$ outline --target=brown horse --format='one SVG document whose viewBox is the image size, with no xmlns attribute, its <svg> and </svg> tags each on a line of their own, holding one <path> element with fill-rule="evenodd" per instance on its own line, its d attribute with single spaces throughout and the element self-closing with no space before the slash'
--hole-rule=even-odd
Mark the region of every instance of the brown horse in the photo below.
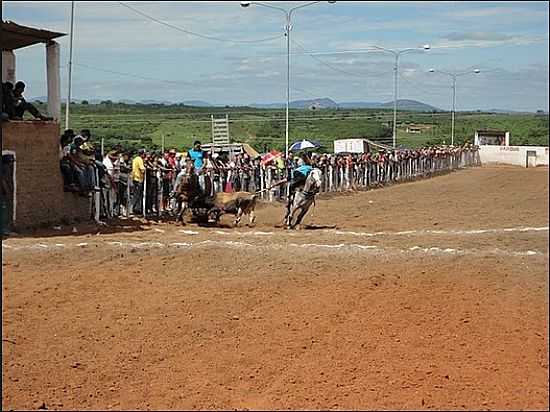
<svg viewBox="0 0 550 412">
<path fill-rule="evenodd" d="M 194 199 L 200 196 L 201 190 L 199 183 L 198 177 L 194 172 L 183 176 L 174 191 L 175 192 L 176 206 L 176 222 L 181 222 L 185 226 L 184 217 L 185 213 L 189 207 L 189 203 Z"/>
</svg>

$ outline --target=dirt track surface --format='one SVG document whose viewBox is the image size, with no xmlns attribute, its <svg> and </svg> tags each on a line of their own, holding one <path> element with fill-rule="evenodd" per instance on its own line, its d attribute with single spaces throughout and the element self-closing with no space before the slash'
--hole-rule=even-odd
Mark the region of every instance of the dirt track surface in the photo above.
<svg viewBox="0 0 550 412">
<path fill-rule="evenodd" d="M 548 169 L 487 167 L 362 193 L 322 196 L 307 223 L 317 229 L 288 232 L 276 227 L 282 215 L 282 206 L 261 205 L 256 227 L 231 228 L 231 218 L 224 218 L 223 228 L 120 222 L 116 229 L 80 226 L 76 235 L 69 228 L 17 236 L 3 242 L 3 376 L 2 409 L 129 409 L 488 409 L 548 409 L 548 219 Z"/>
</svg>

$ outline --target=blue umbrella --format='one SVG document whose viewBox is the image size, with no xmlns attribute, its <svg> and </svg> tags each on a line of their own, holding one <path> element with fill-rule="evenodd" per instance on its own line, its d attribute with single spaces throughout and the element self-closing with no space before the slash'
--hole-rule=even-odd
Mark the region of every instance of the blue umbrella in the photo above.
<svg viewBox="0 0 550 412">
<path fill-rule="evenodd" d="M 319 148 L 321 145 L 317 142 L 304 139 L 304 140 L 299 141 L 295 142 L 289 147 L 289 151 L 298 151 L 313 148 Z"/>
</svg>

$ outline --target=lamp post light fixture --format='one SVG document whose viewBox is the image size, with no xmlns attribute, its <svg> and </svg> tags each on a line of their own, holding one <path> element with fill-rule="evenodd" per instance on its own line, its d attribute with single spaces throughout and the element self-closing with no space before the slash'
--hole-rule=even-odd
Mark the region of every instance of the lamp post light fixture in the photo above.
<svg viewBox="0 0 550 412">
<path fill-rule="evenodd" d="M 321 3 L 321 1 L 314 1 L 294 7 L 288 10 L 283 8 L 260 2 L 252 1 L 241 1 L 240 3 L 241 7 L 246 8 L 252 5 L 264 7 L 277 10 L 285 14 L 286 20 L 285 31 L 287 50 L 287 87 L 286 118 L 285 141 L 285 159 L 288 159 L 289 149 L 289 115 L 290 93 L 290 34 L 292 27 L 291 22 L 293 13 L 297 10 L 314 4 Z M 332 4 L 336 3 L 336 0 L 329 0 L 328 3 Z"/>
<path fill-rule="evenodd" d="M 451 145 L 455 146 L 454 145 L 454 140 L 455 118 L 456 94 L 456 81 L 457 77 L 469 74 L 479 74 L 480 70 L 476 68 L 472 71 L 468 71 L 457 73 L 453 73 L 437 70 L 432 68 L 428 70 L 431 73 L 438 73 L 446 75 L 451 77 L 453 81 L 452 86 L 452 116 L 451 139 Z"/>
<path fill-rule="evenodd" d="M 400 50 L 395 50 L 382 47 L 378 46 L 371 46 L 375 49 L 393 54 L 395 58 L 394 67 L 394 100 L 393 123 L 393 128 L 392 137 L 393 141 L 392 145 L 395 149 L 397 140 L 396 131 L 397 108 L 398 92 L 398 81 L 399 59 L 400 55 L 408 52 L 422 50 L 428 51 L 432 47 L 428 44 L 423 45 L 425 46 L 414 48 L 408 48 Z"/>
</svg>

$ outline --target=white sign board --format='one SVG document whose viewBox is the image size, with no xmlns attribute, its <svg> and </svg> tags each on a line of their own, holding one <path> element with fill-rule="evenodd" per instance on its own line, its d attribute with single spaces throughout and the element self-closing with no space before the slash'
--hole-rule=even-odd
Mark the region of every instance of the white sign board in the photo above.
<svg viewBox="0 0 550 412">
<path fill-rule="evenodd" d="M 368 152 L 368 142 L 364 139 L 342 139 L 334 141 L 334 153 L 364 153 Z"/>
</svg>

